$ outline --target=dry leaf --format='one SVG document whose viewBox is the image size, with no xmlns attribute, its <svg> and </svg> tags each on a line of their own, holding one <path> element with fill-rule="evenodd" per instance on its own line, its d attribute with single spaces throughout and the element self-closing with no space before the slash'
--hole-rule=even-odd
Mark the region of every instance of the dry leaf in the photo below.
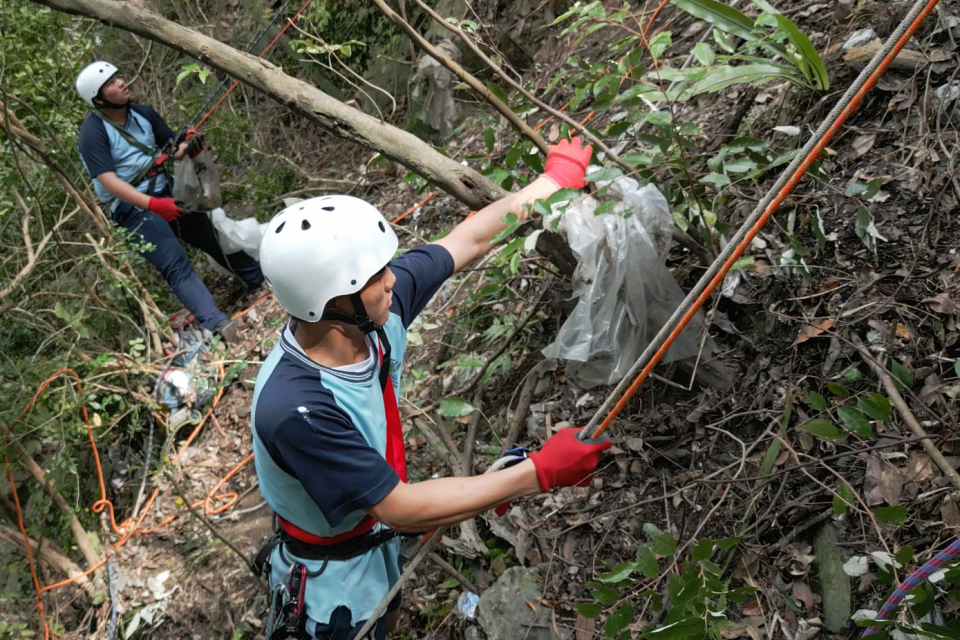
<svg viewBox="0 0 960 640">
<path fill-rule="evenodd" d="M 792 592 L 795 599 L 803 603 L 805 610 L 809 612 L 812 611 L 816 603 L 814 594 L 810 588 L 805 582 L 795 581 L 792 587 Z"/>
<path fill-rule="evenodd" d="M 960 507 L 959 509 L 956 502 L 951 496 L 946 496 L 941 507 L 941 516 L 946 526 L 960 528 Z"/>
<path fill-rule="evenodd" d="M 903 324 L 897 323 L 895 327 L 895 332 L 897 336 L 905 340 L 910 341 L 914 340 L 915 335 L 910 328 Z"/>
<path fill-rule="evenodd" d="M 943 314 L 952 314 L 955 310 L 955 306 L 946 292 L 943 292 L 931 298 L 927 298 L 921 301 L 922 304 L 926 304 L 934 313 Z"/>
<path fill-rule="evenodd" d="M 928 479 L 934 474 L 935 468 L 931 459 L 927 453 L 914 452 L 904 472 L 905 478 L 909 481 L 920 483 Z"/>
<path fill-rule="evenodd" d="M 856 157 L 862 156 L 872 148 L 876 139 L 876 134 L 867 134 L 856 137 L 851 146 L 856 153 Z"/>
<path fill-rule="evenodd" d="M 832 319 L 828 318 L 815 325 L 811 324 L 804 324 L 794 344 L 800 344 L 820 335 L 831 328 L 836 322 Z"/>
<path fill-rule="evenodd" d="M 576 549 L 577 537 L 574 532 L 569 532 L 565 538 L 562 551 L 562 555 L 565 560 L 572 560 L 574 557 L 574 553 Z"/>
<path fill-rule="evenodd" d="M 575 626 L 575 640 L 592 640 L 595 635 L 596 623 L 596 619 L 586 618 L 578 613 L 577 620 Z"/>
<path fill-rule="evenodd" d="M 863 489 L 864 498 L 868 506 L 872 506 L 884 503 L 884 497 L 880 488 L 881 477 L 883 468 L 881 459 L 876 455 L 870 455 L 867 461 L 866 470 L 864 478 Z"/>
<path fill-rule="evenodd" d="M 895 505 L 899 504 L 900 499 L 903 488 L 903 479 L 900 470 L 888 463 L 884 463 L 880 479 L 880 492 L 887 503 L 891 505 Z"/>
</svg>

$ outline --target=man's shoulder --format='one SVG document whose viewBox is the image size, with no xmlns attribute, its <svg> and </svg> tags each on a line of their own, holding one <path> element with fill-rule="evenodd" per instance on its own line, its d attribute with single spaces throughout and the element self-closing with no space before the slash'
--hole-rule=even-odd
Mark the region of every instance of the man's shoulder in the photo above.
<svg viewBox="0 0 960 640">
<path fill-rule="evenodd" d="M 257 380 L 258 394 L 254 416 L 253 416 L 258 432 L 266 434 L 289 420 L 306 416 L 345 416 L 337 404 L 332 391 L 324 385 L 319 371 L 305 365 L 289 354 L 283 352 L 265 378 Z"/>
<path fill-rule="evenodd" d="M 94 137 L 105 137 L 106 133 L 104 125 L 101 118 L 94 113 L 90 112 L 84 119 L 81 124 L 79 132 L 79 140 L 81 144 L 87 139 Z"/>
</svg>

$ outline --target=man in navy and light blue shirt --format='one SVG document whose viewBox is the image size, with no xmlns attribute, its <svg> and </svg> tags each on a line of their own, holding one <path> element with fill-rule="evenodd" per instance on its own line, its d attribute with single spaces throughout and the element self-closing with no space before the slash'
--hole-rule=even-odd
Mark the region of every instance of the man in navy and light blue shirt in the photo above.
<svg viewBox="0 0 960 640">
<path fill-rule="evenodd" d="M 172 179 L 162 167 L 167 155 L 161 150 L 173 145 L 177 136 L 153 108 L 131 102 L 129 89 L 113 64 L 101 61 L 88 65 L 78 76 L 76 84 L 78 93 L 93 109 L 81 126 L 78 142 L 82 162 L 92 179 L 94 190 L 102 204 L 108 205 L 111 219 L 131 232 L 133 238 L 153 245 L 153 249 L 141 252 L 145 258 L 160 271 L 182 303 L 193 313 L 204 328 L 231 341 L 236 339 L 237 321 L 232 321 L 217 307 L 211 294 L 194 270 L 180 239 L 206 252 L 224 267 L 242 278 L 250 288 L 260 287 L 262 276 L 258 262 L 242 251 L 225 257 L 220 247 L 207 213 L 182 211 L 172 196 Z M 173 158 L 178 160 L 188 153 L 192 158 L 202 150 L 202 138 L 190 128 L 184 141 L 175 147 Z"/>
<path fill-rule="evenodd" d="M 592 150 L 575 139 L 550 148 L 544 175 L 523 189 L 479 211 L 437 242 L 412 249 L 394 259 L 399 244 L 393 229 L 374 206 L 351 196 L 323 196 L 287 207 L 272 220 L 264 236 L 260 254 L 264 275 L 291 319 L 258 374 L 252 409 L 253 444 L 260 491 L 277 516 L 281 542 L 266 554 L 272 591 L 267 638 L 276 625 L 290 624 L 290 612 L 281 606 L 304 581 L 303 614 L 291 637 L 349 640 L 375 611 L 399 576 L 399 541 L 395 532 L 422 532 L 459 522 L 519 497 L 588 481 L 609 442 L 580 442 L 576 429 L 564 429 L 547 440 L 542 449 L 512 467 L 482 476 L 440 478 L 408 485 L 397 401 L 408 327 L 447 278 L 492 249 L 491 240 L 506 227 L 501 219 L 511 212 L 523 218 L 528 205 L 563 188 L 581 188 Z M 398 598 L 374 627 L 371 638 L 381 639 L 396 621 Z"/>
</svg>

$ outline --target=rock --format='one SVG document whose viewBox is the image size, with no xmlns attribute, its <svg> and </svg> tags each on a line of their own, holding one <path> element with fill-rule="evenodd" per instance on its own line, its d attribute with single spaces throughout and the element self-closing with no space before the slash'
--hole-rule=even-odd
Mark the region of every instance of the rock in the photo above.
<svg viewBox="0 0 960 640">
<path fill-rule="evenodd" d="M 851 580 L 843 569 L 845 558 L 838 545 L 837 528 L 831 523 L 827 523 L 818 532 L 814 540 L 814 550 L 819 580 L 819 587 L 823 612 L 823 624 L 829 630 L 836 633 L 842 631 L 848 626 L 852 612 L 852 603 Z"/>
<path fill-rule="evenodd" d="M 853 32 L 842 45 L 842 50 L 847 50 L 856 47 L 863 46 L 871 42 L 878 37 L 877 33 L 871 28 L 865 28 Z"/>
<path fill-rule="evenodd" d="M 530 640 L 554 640 L 556 636 L 552 622 L 552 609 L 541 603 L 542 593 L 535 572 L 521 567 L 511 567 L 505 571 L 497 581 L 481 595 L 479 606 L 479 622 L 489 640 L 513 640 L 524 637 Z M 565 640 L 570 637 L 569 631 L 559 628 L 561 640 Z"/>
<path fill-rule="evenodd" d="M 960 81 L 954 81 L 937 88 L 934 92 L 934 101 L 939 111 L 944 111 L 954 102 L 960 97 Z"/>
</svg>

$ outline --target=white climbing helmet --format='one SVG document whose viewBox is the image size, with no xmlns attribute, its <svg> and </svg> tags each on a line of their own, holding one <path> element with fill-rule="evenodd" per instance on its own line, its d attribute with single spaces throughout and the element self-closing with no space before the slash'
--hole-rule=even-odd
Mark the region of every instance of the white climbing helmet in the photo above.
<svg viewBox="0 0 960 640">
<path fill-rule="evenodd" d="M 81 98 L 91 106 L 95 106 L 92 101 L 99 93 L 104 84 L 118 72 L 118 68 L 114 65 L 108 62 L 102 61 L 98 61 L 89 65 L 82 70 L 78 76 L 76 82 L 76 88 Z"/>
<path fill-rule="evenodd" d="M 315 197 L 296 203 L 279 212 L 269 223 L 260 245 L 260 263 L 263 274 L 284 309 L 293 316 L 307 322 L 319 321 L 330 299 L 359 292 L 370 278 L 383 268 L 393 257 L 399 245 L 395 232 L 377 208 L 359 198 L 343 195 Z"/>
</svg>

